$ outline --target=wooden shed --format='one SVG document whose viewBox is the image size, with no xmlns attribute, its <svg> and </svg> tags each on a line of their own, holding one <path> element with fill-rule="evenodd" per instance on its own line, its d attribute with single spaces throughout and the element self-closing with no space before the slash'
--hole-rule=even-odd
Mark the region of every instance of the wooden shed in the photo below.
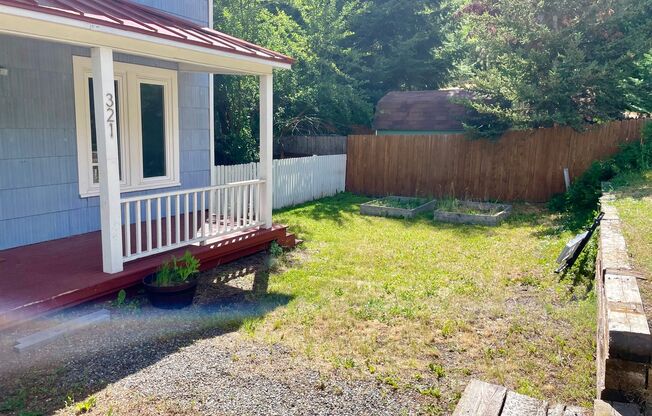
<svg viewBox="0 0 652 416">
<path fill-rule="evenodd" d="M 427 134 L 456 133 L 464 130 L 462 121 L 469 109 L 456 102 L 456 98 L 468 98 L 470 93 L 459 88 L 448 89 L 425 91 L 392 91 L 381 98 L 377 105 L 372 128 L 380 135 L 387 134 Z"/>
</svg>

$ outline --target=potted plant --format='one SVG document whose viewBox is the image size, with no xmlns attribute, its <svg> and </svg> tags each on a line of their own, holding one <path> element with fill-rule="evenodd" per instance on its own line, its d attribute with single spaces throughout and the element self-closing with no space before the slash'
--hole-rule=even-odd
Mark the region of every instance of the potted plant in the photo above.
<svg viewBox="0 0 652 416">
<path fill-rule="evenodd" d="M 153 306 L 166 309 L 175 309 L 182 308 L 191 304 L 193 300 L 196 289 L 200 262 L 187 250 L 182 258 L 177 259 L 174 255 L 171 260 L 169 260 L 163 263 L 157 272 L 146 276 L 143 281 L 148 298 Z"/>
</svg>

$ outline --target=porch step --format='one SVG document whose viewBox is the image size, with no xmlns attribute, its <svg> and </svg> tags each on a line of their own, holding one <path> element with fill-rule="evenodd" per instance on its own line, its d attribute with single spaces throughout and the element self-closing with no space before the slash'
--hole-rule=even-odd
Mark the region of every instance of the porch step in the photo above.
<svg viewBox="0 0 652 416">
<path fill-rule="evenodd" d="M 302 243 L 303 241 L 296 238 L 296 235 L 293 233 L 286 232 L 286 235 L 277 240 L 277 243 L 282 247 L 288 249 L 293 248 L 298 245 Z"/>
<path fill-rule="evenodd" d="M 472 380 L 467 386 L 452 416 L 590 416 L 590 410 L 574 406 L 567 406 L 563 404 L 549 405 L 548 402 L 523 395 L 509 390 L 505 387 L 488 383 L 478 380 Z"/>
</svg>

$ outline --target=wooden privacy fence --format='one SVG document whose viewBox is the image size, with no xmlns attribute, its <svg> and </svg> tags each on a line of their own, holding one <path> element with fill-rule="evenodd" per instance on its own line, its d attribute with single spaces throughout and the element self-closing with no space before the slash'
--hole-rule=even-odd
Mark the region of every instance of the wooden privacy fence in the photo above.
<svg viewBox="0 0 652 416">
<path fill-rule="evenodd" d="M 386 136 L 364 135 L 349 136 L 347 150 L 346 191 L 368 195 L 432 196 L 436 197 L 451 196 L 468 199 L 543 202 L 555 194 L 565 190 L 564 169 L 568 167 L 571 179 L 582 174 L 593 161 L 606 158 L 617 151 L 620 144 L 640 139 L 640 131 L 645 119 L 613 122 L 581 133 L 566 127 L 507 132 L 499 140 L 469 139 L 460 134 L 430 135 L 390 135 Z"/>
<path fill-rule="evenodd" d="M 345 188 L 346 155 L 332 155 L 285 159 L 274 159 L 273 164 L 273 208 L 277 209 L 290 206 L 343 192 Z M 258 179 L 259 162 L 246 164 L 215 167 L 215 185 L 224 185 L 230 183 Z"/>
</svg>

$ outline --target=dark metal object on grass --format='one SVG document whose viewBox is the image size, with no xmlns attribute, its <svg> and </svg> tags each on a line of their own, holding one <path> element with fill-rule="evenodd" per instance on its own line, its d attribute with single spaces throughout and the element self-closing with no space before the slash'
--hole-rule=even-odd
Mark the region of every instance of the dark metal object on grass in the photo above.
<svg viewBox="0 0 652 416">
<path fill-rule="evenodd" d="M 577 235 L 568 242 L 558 257 L 556 261 L 560 266 L 555 271 L 555 273 L 560 273 L 571 267 L 575 262 L 588 242 L 599 225 L 601 220 L 604 216 L 604 212 L 601 212 L 595 219 L 592 225 L 584 232 Z"/>
</svg>

